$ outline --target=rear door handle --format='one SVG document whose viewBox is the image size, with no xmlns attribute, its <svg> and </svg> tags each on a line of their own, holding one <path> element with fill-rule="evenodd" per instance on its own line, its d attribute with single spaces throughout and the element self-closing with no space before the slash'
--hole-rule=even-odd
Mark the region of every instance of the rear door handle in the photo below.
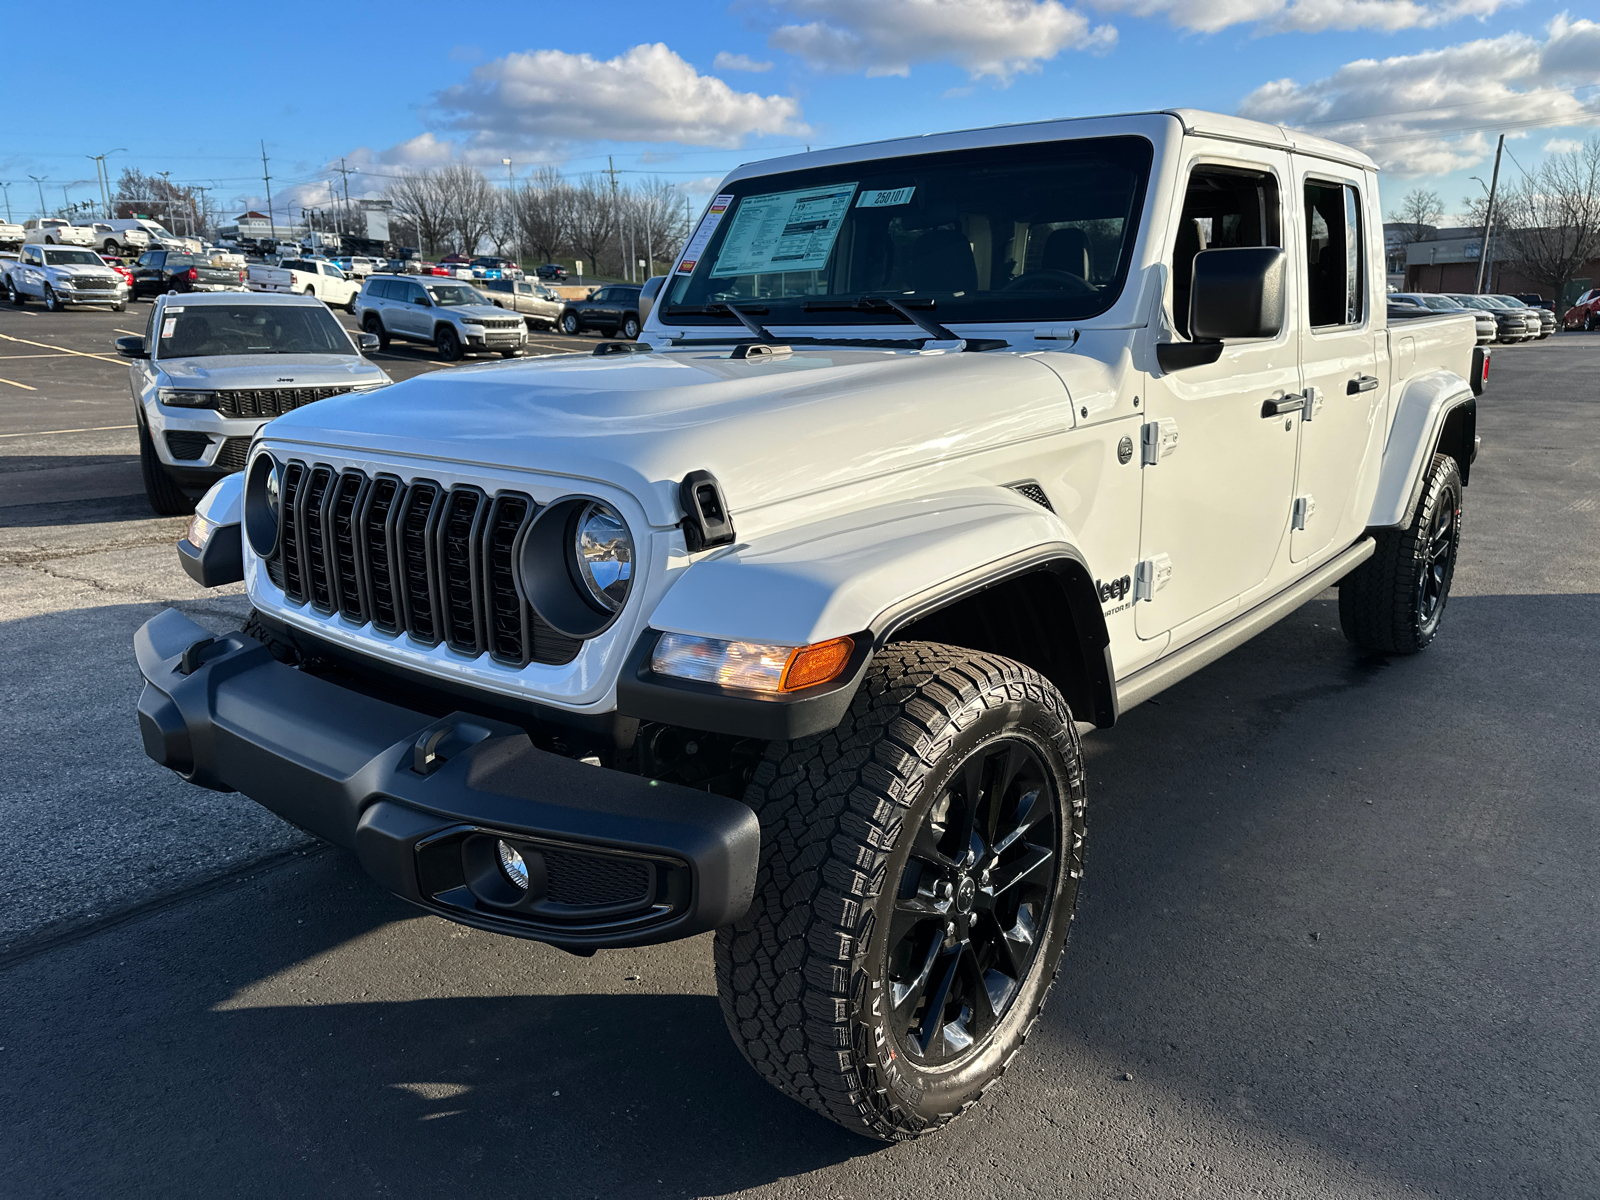
<svg viewBox="0 0 1600 1200">
<path fill-rule="evenodd" d="M 1375 390 L 1379 387 L 1379 380 L 1375 377 L 1367 375 L 1358 375 L 1347 382 L 1347 395 L 1354 395 Z"/>
<path fill-rule="evenodd" d="M 1305 401 L 1303 394 L 1291 393 L 1277 399 L 1269 399 L 1262 404 L 1261 415 L 1262 419 L 1270 419 L 1300 410 L 1304 407 Z"/>
</svg>

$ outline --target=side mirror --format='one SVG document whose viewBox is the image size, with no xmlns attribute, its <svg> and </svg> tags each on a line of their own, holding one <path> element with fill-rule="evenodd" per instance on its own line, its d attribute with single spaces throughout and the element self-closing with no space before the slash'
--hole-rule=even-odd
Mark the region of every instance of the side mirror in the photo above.
<svg viewBox="0 0 1600 1200">
<path fill-rule="evenodd" d="M 1286 253 L 1279 247 L 1242 247 L 1204 251 L 1195 257 L 1191 294 L 1190 331 L 1194 339 L 1238 340 L 1276 337 L 1284 328 Z"/>
<path fill-rule="evenodd" d="M 414 298 L 412 303 L 425 307 L 431 306 L 431 301 L 425 294 Z"/>
<path fill-rule="evenodd" d="M 132 359 L 148 359 L 148 350 L 143 336 L 132 335 L 115 338 L 115 347 L 118 354 L 124 357 Z"/>
<path fill-rule="evenodd" d="M 361 331 L 357 336 L 358 346 L 362 353 L 374 352 L 380 349 L 380 340 L 377 335 Z"/>
<path fill-rule="evenodd" d="M 1285 306 L 1286 252 L 1278 247 L 1236 247 L 1199 252 L 1194 259 L 1189 318 L 1191 341 L 1158 344 L 1156 357 L 1163 370 L 1169 372 L 1217 362 L 1225 341 L 1276 337 L 1283 329 Z"/>
</svg>

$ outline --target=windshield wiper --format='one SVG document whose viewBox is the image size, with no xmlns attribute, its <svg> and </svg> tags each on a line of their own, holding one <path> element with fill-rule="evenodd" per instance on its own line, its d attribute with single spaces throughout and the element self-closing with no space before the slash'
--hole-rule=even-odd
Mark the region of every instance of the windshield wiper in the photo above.
<svg viewBox="0 0 1600 1200">
<path fill-rule="evenodd" d="M 669 318 L 677 316 L 714 316 L 731 315 L 764 343 L 776 343 L 776 338 L 762 325 L 753 319 L 753 315 L 767 315 L 771 310 L 765 306 L 742 309 L 726 303 L 713 303 L 698 307 L 676 306 L 666 309 L 663 315 Z"/>
<path fill-rule="evenodd" d="M 832 302 L 808 302 L 802 307 L 805 312 L 851 311 L 870 312 L 893 311 L 907 321 L 916 325 L 935 340 L 962 341 L 958 335 L 930 317 L 923 316 L 914 310 L 913 305 L 918 309 L 934 309 L 937 303 L 932 299 L 918 299 L 905 302 L 887 297 L 863 295 L 853 302 L 844 303 Z"/>
</svg>

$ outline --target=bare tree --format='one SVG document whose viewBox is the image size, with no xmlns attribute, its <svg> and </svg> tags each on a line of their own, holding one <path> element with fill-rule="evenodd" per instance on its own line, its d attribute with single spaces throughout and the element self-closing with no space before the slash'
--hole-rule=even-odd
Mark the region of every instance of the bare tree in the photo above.
<svg viewBox="0 0 1600 1200">
<path fill-rule="evenodd" d="M 406 172 L 390 182 L 386 193 L 403 225 L 414 230 L 419 250 L 423 255 L 432 255 L 442 246 L 452 223 L 449 207 L 449 199 L 436 173 L 425 169 Z"/>
<path fill-rule="evenodd" d="M 592 264 L 594 274 L 610 274 L 610 268 L 620 266 L 618 208 L 610 184 L 594 174 L 583 178 L 573 190 L 573 221 L 569 244 L 585 259 Z"/>
<path fill-rule="evenodd" d="M 499 195 L 479 169 L 470 165 L 457 163 L 439 170 L 437 178 L 444 196 L 446 220 L 459 252 L 470 256 L 476 254 L 480 243 L 492 234 L 499 205 Z"/>
<path fill-rule="evenodd" d="M 134 168 L 124 168 L 120 175 L 113 200 L 113 211 L 121 218 L 146 217 L 154 219 L 173 232 L 189 229 L 201 224 L 200 199 L 193 188 L 172 184 L 161 174 L 146 174 Z"/>
<path fill-rule="evenodd" d="M 555 167 L 544 167 L 514 192 L 513 207 L 521 241 L 545 262 L 554 259 L 568 246 L 572 235 L 575 213 L 574 192 Z"/>
<path fill-rule="evenodd" d="M 657 264 L 670 264 L 676 256 L 688 234 L 688 217 L 683 193 L 678 187 L 658 178 L 652 178 L 627 192 L 627 200 L 632 218 L 631 227 L 635 232 L 637 256 L 649 259 L 648 274 L 654 274 Z"/>
<path fill-rule="evenodd" d="M 1555 301 L 1561 301 L 1567 288 L 1589 261 L 1600 255 L 1600 136 L 1571 152 L 1550 156 L 1518 185 L 1507 190 L 1495 219 L 1498 225 L 1504 219 L 1506 255 L 1514 269 L 1526 277 L 1551 288 Z"/>
<path fill-rule="evenodd" d="M 1416 187 L 1404 195 L 1398 207 L 1389 213 L 1389 221 L 1402 227 L 1398 232 L 1403 245 L 1423 240 L 1428 234 L 1436 229 L 1444 214 L 1445 207 L 1442 198 L 1437 192 Z"/>
</svg>

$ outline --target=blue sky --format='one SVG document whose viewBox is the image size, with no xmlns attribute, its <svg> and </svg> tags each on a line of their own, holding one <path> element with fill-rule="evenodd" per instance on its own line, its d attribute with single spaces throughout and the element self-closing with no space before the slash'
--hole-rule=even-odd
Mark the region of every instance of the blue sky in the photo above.
<svg viewBox="0 0 1600 1200">
<path fill-rule="evenodd" d="M 1510 0 L 935 0 L 745 0 L 693 3 L 498 3 L 274 4 L 263 11 L 173 0 L 154 21 L 162 40 L 80 58 L 66 48 L 59 11 L 44 5 L 11 5 L 0 170 L 17 221 L 37 211 L 39 174 L 48 207 L 97 195 L 90 155 L 124 147 L 108 161 L 215 188 L 225 212 L 263 205 L 259 142 L 266 141 L 278 210 L 324 201 L 339 157 L 365 173 L 351 176 L 351 194 L 376 194 L 395 170 L 466 158 L 502 181 L 509 156 L 519 177 L 546 163 L 573 175 L 606 167 L 664 177 L 701 196 L 734 164 L 796 149 L 1003 122 L 1175 106 L 1207 108 L 1299 125 L 1367 148 L 1385 168 L 1388 204 L 1414 185 L 1438 189 L 1453 213 L 1487 168 L 1500 131 L 1523 169 L 1600 127 L 1600 4 L 1551 5 Z M 72 24 L 107 31 L 132 19 L 127 6 L 89 3 L 72 7 Z M 23 54 L 34 38 L 60 49 Z"/>
</svg>

